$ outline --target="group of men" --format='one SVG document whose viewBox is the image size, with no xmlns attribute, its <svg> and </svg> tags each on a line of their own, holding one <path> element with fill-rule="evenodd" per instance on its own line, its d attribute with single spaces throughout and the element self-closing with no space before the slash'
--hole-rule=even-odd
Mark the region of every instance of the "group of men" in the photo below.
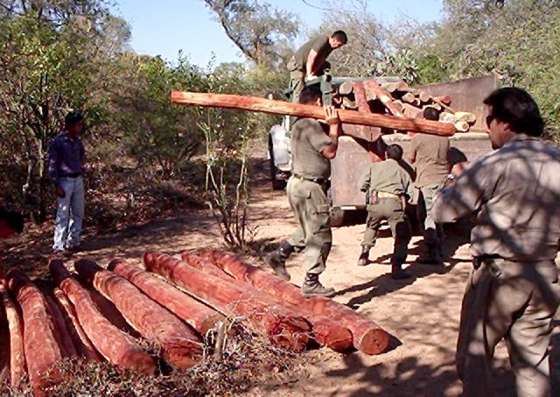
<svg viewBox="0 0 560 397">
<path fill-rule="evenodd" d="M 414 134 L 408 160 L 417 166 L 414 183 L 402 166 L 403 151 L 397 144 L 386 147 L 386 160 L 370 165 L 362 186 L 368 205 L 368 220 L 358 264 L 365 266 L 381 220 L 388 221 L 396 243 L 391 262 L 394 279 L 408 277 L 401 267 L 405 261 L 410 232 L 405 213 L 406 202 L 415 196 L 414 184 L 420 196 L 420 208 L 425 211 L 424 236 L 426 251 L 418 262 L 442 264 L 442 241 L 437 224 L 454 222 L 471 215 L 477 216 L 471 235 L 473 266 L 463 300 L 456 360 L 458 373 L 463 382 L 465 396 L 493 396 L 491 368 L 495 347 L 500 340 L 505 339 L 516 380 L 517 396 L 550 396 L 550 374 L 549 351 L 554 318 L 557 314 L 560 300 L 560 289 L 556 259 L 560 237 L 560 149 L 542 139 L 544 124 L 536 102 L 526 91 L 518 88 L 501 88 L 485 98 L 487 131 L 494 151 L 469 165 L 458 176 L 450 175 L 447 159 L 450 144 L 447 138 L 421 134 Z M 322 286 L 318 277 L 324 270 L 332 244 L 327 194 L 331 159 L 335 157 L 342 132 L 337 110 L 327 105 L 324 122 L 301 117 L 291 127 L 292 175 L 287 186 L 288 200 L 299 225 L 292 236 L 267 257 L 267 262 L 280 277 L 290 280 L 285 264 L 293 251 L 305 249 L 307 270 L 302 289 L 304 295 L 334 296 L 335 290 Z M 311 77 L 321 64 L 297 70 L 304 75 L 292 73 L 292 88 L 300 90 L 298 103 L 321 106 L 322 92 L 315 86 L 305 86 L 306 76 Z M 296 54 L 299 59 L 317 59 L 317 43 L 331 41 L 335 34 L 308 42 Z M 424 118 L 434 119 L 435 115 L 424 112 Z"/>
</svg>

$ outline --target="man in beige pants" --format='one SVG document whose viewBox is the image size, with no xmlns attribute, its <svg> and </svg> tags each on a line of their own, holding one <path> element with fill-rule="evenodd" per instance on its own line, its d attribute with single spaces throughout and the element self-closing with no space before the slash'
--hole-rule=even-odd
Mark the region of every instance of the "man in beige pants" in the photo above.
<svg viewBox="0 0 560 397">
<path fill-rule="evenodd" d="M 496 345 L 501 339 L 505 339 L 515 377 L 518 397 L 539 397 L 550 396 L 550 378 L 549 347 L 552 330 L 552 320 L 557 311 L 560 297 L 560 288 L 555 260 L 560 238 L 560 148 L 539 139 L 545 128 L 536 103 L 528 93 L 518 88 L 502 88 L 494 92 L 484 101 L 488 114 L 486 121 L 494 151 L 474 163 L 457 178 L 455 184 L 443 189 L 436 197 L 431 212 L 434 222 L 451 222 L 472 213 L 478 214 L 476 224 L 471 233 L 471 249 L 474 259 L 474 267 L 468 281 L 462 307 L 457 353 L 457 368 L 464 385 L 464 396 L 492 396 L 491 362 Z"/>
</svg>

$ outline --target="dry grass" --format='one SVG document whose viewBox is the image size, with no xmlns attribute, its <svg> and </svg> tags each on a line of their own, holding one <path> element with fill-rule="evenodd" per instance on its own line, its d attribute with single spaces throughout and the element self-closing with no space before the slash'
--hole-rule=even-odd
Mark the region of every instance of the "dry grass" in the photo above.
<svg viewBox="0 0 560 397">
<path fill-rule="evenodd" d="M 187 370 L 176 370 L 163 366 L 157 376 L 144 376 L 129 372 L 119 371 L 108 363 L 89 363 L 81 361 L 64 361 L 59 368 L 65 381 L 48 391 L 49 396 L 71 397 L 80 396 L 142 397 L 217 396 L 235 396 L 249 391 L 256 386 L 267 386 L 271 387 L 285 383 L 292 383 L 296 372 L 300 377 L 303 366 L 303 356 L 291 353 L 275 348 L 264 338 L 251 333 L 242 323 L 236 321 L 222 325 L 222 332 L 217 329 L 210 332 L 205 338 L 205 352 L 203 361 L 197 366 Z M 28 392 L 13 392 L 5 395 L 21 397 L 32 395 Z M 151 352 L 157 353 L 152 347 Z"/>
</svg>

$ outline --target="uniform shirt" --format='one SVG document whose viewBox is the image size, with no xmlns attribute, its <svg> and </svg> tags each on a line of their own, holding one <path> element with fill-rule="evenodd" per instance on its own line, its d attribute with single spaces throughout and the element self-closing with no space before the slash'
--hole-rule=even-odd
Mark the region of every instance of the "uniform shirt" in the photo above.
<svg viewBox="0 0 560 397">
<path fill-rule="evenodd" d="M 449 172 L 448 155 L 450 146 L 448 137 L 417 133 L 411 140 L 410 153 L 410 160 L 414 159 L 414 163 L 416 170 L 416 176 L 415 185 L 419 187 L 423 187 L 435 184 L 443 184 L 445 181 Z"/>
<path fill-rule="evenodd" d="M 333 49 L 329 42 L 329 37 L 325 36 L 320 36 L 307 42 L 297 50 L 292 59 L 290 67 L 294 70 L 298 70 L 306 72 L 307 63 L 307 59 L 311 50 L 315 50 L 317 52 L 316 65 L 320 67 L 331 53 Z"/>
<path fill-rule="evenodd" d="M 455 184 L 443 189 L 434 201 L 431 213 L 436 222 L 451 222 L 471 213 L 477 213 L 477 222 L 471 233 L 471 249 L 473 256 L 496 255 L 509 260 L 534 262 L 554 260 L 557 253 L 560 236 L 560 148 L 526 135 L 518 134 L 501 148 L 481 158 L 466 169 L 456 180 Z"/>
<path fill-rule="evenodd" d="M 63 177 L 82 173 L 85 159 L 85 151 L 80 137 L 71 138 L 66 131 L 61 131 L 50 143 L 48 153 L 48 173 L 50 178 L 56 183 Z"/>
<path fill-rule="evenodd" d="M 332 143 L 331 139 L 324 131 L 322 126 L 318 121 L 308 118 L 303 118 L 296 121 L 293 126 L 291 132 L 292 172 L 297 175 L 310 178 L 329 179 L 331 170 L 330 161 L 320 153 L 323 149 Z"/>
<path fill-rule="evenodd" d="M 400 196 L 405 194 L 411 198 L 414 192 L 413 188 L 413 184 L 409 174 L 398 162 L 392 159 L 388 159 L 381 162 L 370 163 L 367 171 L 363 176 L 360 182 L 360 189 L 369 195 L 373 192 L 383 192 L 393 194 Z"/>
</svg>

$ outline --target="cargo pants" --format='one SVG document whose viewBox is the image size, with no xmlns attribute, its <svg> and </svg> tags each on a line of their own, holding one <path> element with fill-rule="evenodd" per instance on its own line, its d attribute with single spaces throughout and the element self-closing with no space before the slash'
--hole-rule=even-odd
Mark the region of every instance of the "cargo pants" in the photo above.
<svg viewBox="0 0 560 397">
<path fill-rule="evenodd" d="M 379 228 L 383 220 L 386 220 L 389 224 L 394 241 L 394 248 L 391 263 L 396 265 L 400 265 L 404 263 L 408 254 L 408 244 L 411 238 L 410 227 L 403 208 L 401 200 L 397 198 L 379 198 L 377 203 L 367 205 L 368 213 L 366 224 L 366 228 L 361 245 L 367 247 L 373 247 L 375 244 Z"/>
<path fill-rule="evenodd" d="M 290 101 L 293 103 L 299 103 L 299 98 L 301 93 L 305 87 L 305 71 L 299 70 L 293 58 L 291 58 L 287 65 L 290 75 L 289 88 L 291 92 L 291 96 Z"/>
<path fill-rule="evenodd" d="M 418 219 L 424 219 L 423 226 L 423 235 L 426 246 L 430 253 L 439 252 L 441 253 L 441 227 L 435 223 L 430 213 L 436 193 L 444 186 L 441 182 L 425 186 L 419 188 L 420 192 L 420 196 L 418 208 Z"/>
<path fill-rule="evenodd" d="M 297 247 L 305 246 L 305 252 L 307 273 L 314 274 L 320 274 L 325 270 L 327 258 L 330 252 L 332 244 L 332 234 L 330 226 L 330 216 L 329 205 L 326 193 L 326 188 L 318 183 L 302 179 L 292 176 L 289 180 L 287 186 L 288 200 L 294 214 L 298 223 L 298 228 L 288 240 L 291 245 Z"/>
<path fill-rule="evenodd" d="M 550 396 L 551 381 L 550 377 L 549 348 L 552 331 L 552 320 L 557 312 L 560 296 L 560 286 L 554 262 L 536 263 L 513 262 L 500 258 L 489 258 L 478 261 L 470 275 L 463 300 L 456 358 L 457 371 L 464 385 L 464 397 L 492 396 L 491 363 L 497 343 L 503 338 L 506 342 L 512 368 L 515 374 L 518 397 L 541 397 Z"/>
</svg>

